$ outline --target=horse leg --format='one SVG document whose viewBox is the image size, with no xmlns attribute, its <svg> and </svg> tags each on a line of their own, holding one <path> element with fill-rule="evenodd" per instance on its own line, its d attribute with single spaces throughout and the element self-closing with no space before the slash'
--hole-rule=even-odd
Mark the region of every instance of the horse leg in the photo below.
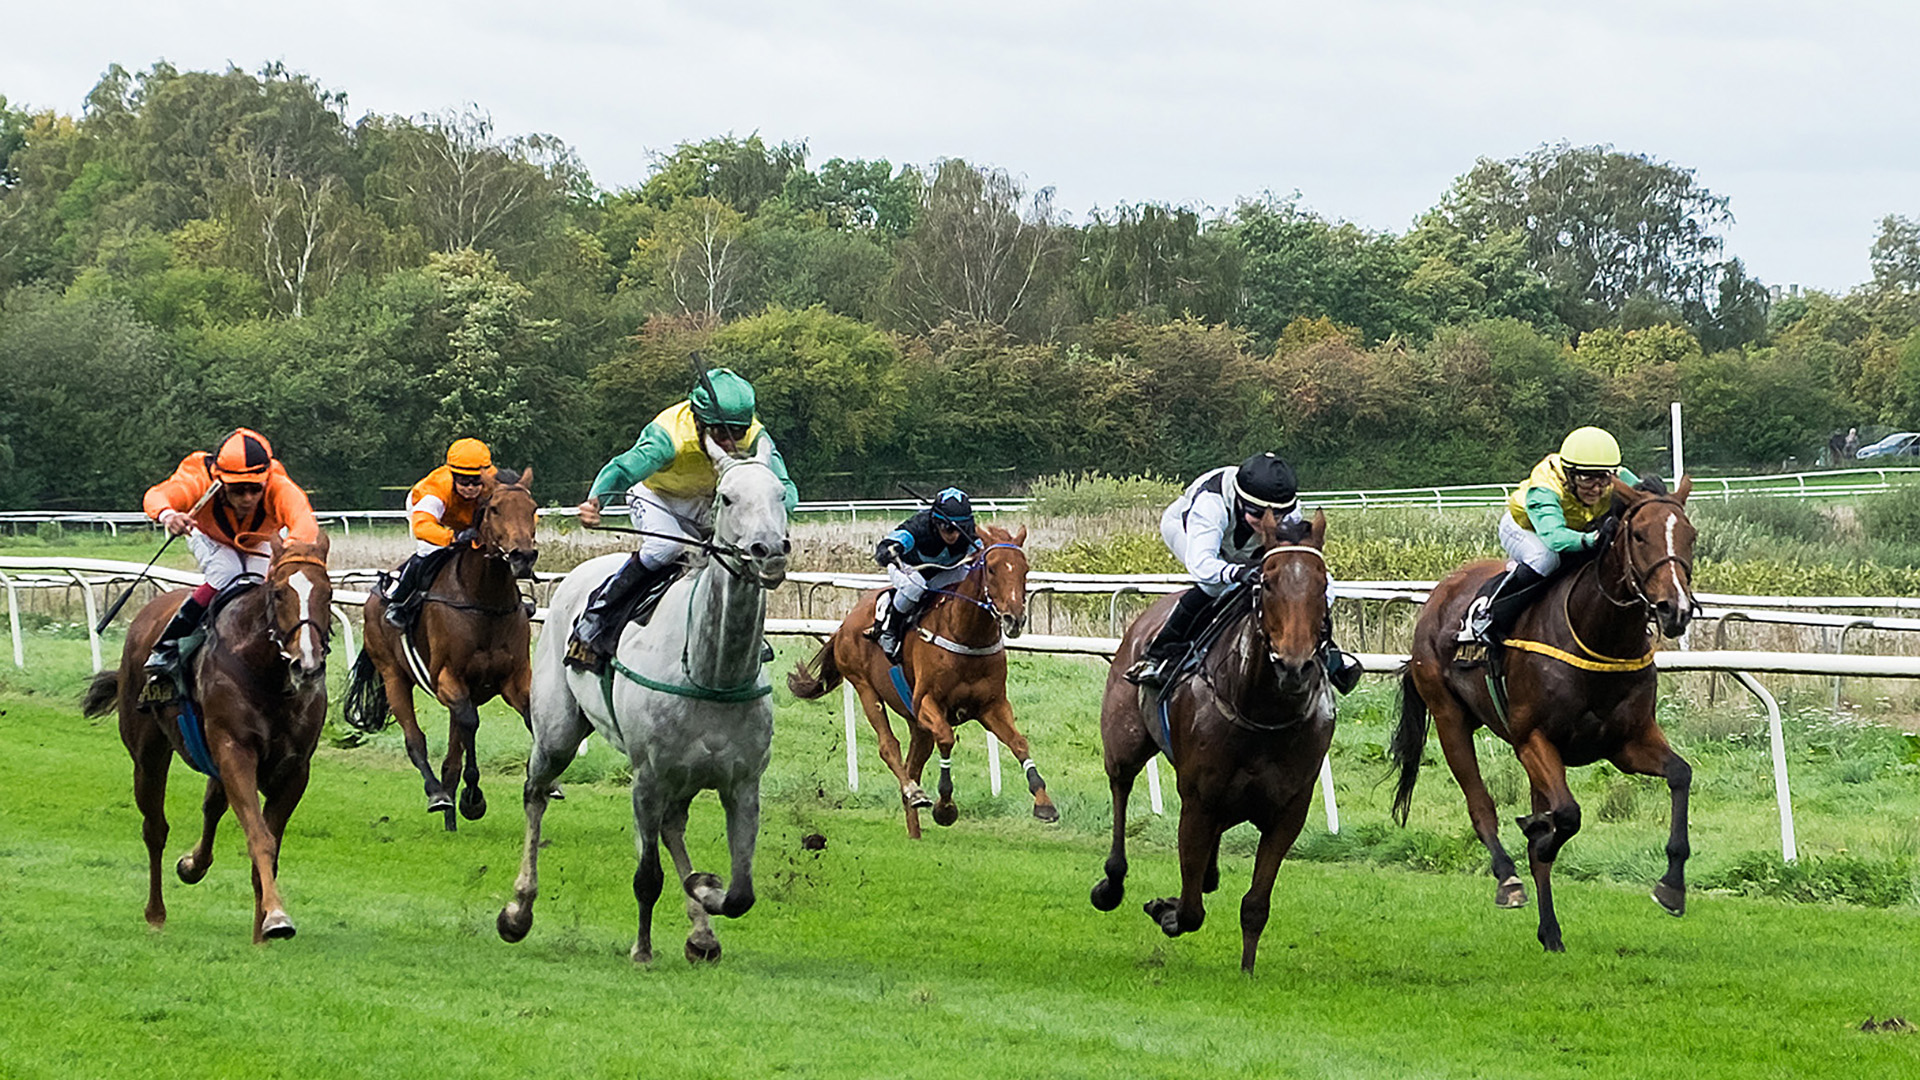
<svg viewBox="0 0 1920 1080">
<path fill-rule="evenodd" d="M 230 739 L 218 742 L 213 750 L 229 804 L 246 837 L 256 901 L 253 925 L 253 939 L 256 945 L 267 940 L 294 936 L 294 928 L 283 908 L 274 870 L 277 863 L 278 843 L 262 814 L 257 776 L 258 760 L 251 752 L 240 748 Z"/>
<path fill-rule="evenodd" d="M 521 941 L 531 929 L 533 906 L 538 890 L 537 857 L 541 842 L 542 821 L 557 778 L 575 757 L 581 740 L 592 730 L 569 695 L 559 707 L 545 710 L 531 729 L 534 736 L 523 793 L 523 808 L 526 820 L 522 861 L 514 886 L 514 897 L 497 916 L 496 927 L 501 938 L 509 943 Z"/>
<path fill-rule="evenodd" d="M 270 870 L 273 884 L 277 884 L 278 858 L 288 821 L 304 794 L 310 779 L 310 752 L 288 765 L 283 773 L 276 776 L 273 786 L 266 791 L 262 819 L 272 841 Z M 291 938 L 296 933 L 293 925 L 282 912 L 276 922 L 270 912 L 263 931 L 268 938 Z"/>
<path fill-rule="evenodd" d="M 1169 938 L 1196 931 L 1204 924 L 1205 914 L 1202 888 L 1208 865 L 1216 860 L 1222 829 L 1211 816 L 1196 808 L 1197 799 L 1190 799 L 1184 795 L 1177 842 L 1182 886 L 1180 896 L 1159 898 L 1144 905 L 1144 909 Z"/>
<path fill-rule="evenodd" d="M 1112 834 L 1110 850 L 1103 867 L 1104 877 L 1093 887 L 1090 899 L 1095 908 L 1102 911 L 1114 911 L 1123 899 L 1128 868 L 1126 853 L 1127 812 L 1132 788 L 1139 772 L 1158 751 L 1142 729 L 1135 745 L 1117 750 L 1109 744 L 1105 754 L 1112 806 Z"/>
<path fill-rule="evenodd" d="M 477 708 L 470 697 L 463 696 L 450 706 L 450 741 L 457 737 L 461 743 L 461 753 L 464 763 L 459 779 L 462 783 L 458 803 L 459 814 L 470 821 L 481 819 L 487 810 L 485 797 L 480 787 L 480 772 L 477 759 L 476 743 L 479 720 Z"/>
<path fill-rule="evenodd" d="M 880 756 L 895 776 L 900 788 L 903 805 L 909 818 L 909 830 L 911 838 L 918 838 L 918 808 L 932 805 L 932 799 L 918 786 L 917 777 L 910 778 L 899 742 L 892 729 L 883 701 L 867 678 L 850 678 L 863 712 L 876 734 Z"/>
<path fill-rule="evenodd" d="M 981 717 L 982 724 L 1002 743 L 1014 753 L 1026 775 L 1030 793 L 1034 796 L 1033 816 L 1043 822 L 1058 822 L 1059 814 L 1046 789 L 1045 782 L 1032 759 L 1028 740 L 1016 729 L 1011 704 L 1003 697 L 988 708 Z"/>
<path fill-rule="evenodd" d="M 1274 819 L 1263 825 L 1253 870 L 1251 885 L 1241 904 L 1241 926 L 1243 939 L 1242 971 L 1249 974 L 1253 971 L 1259 940 L 1269 919 L 1271 891 L 1279 868 L 1302 828 L 1311 802 L 1309 787 L 1284 806 Z"/>
<path fill-rule="evenodd" d="M 167 915 L 162 893 L 162 859 L 169 831 L 165 810 L 166 787 L 173 751 L 168 741 L 156 723 L 150 721 L 122 739 L 127 743 L 134 765 L 134 796 L 143 818 L 142 836 L 149 854 L 149 895 L 144 914 L 146 920 L 153 929 L 164 929 Z"/>
<path fill-rule="evenodd" d="M 659 785 L 648 769 L 635 764 L 632 793 L 638 865 L 634 877 L 634 891 L 638 906 L 638 927 L 636 941 L 629 955 L 635 963 L 650 964 L 653 958 L 651 943 L 651 921 L 654 908 L 663 890 L 664 876 L 660 858 L 661 823 L 664 816 L 657 791 Z"/>
<path fill-rule="evenodd" d="M 693 871 L 684 838 L 691 799 L 691 797 L 672 801 L 666 806 L 661 826 L 661 837 L 686 895 L 686 912 L 692 926 L 684 948 L 684 953 L 689 963 L 718 962 L 722 949 L 712 930 L 708 912 L 718 910 L 718 899 L 722 892 L 720 880 L 711 873 Z M 709 894 L 715 899 L 711 906 L 703 902 L 703 896 Z"/>
<path fill-rule="evenodd" d="M 726 815 L 731 877 L 724 896 L 705 895 L 699 896 L 708 911 L 729 918 L 738 918 L 752 908 L 756 899 L 753 880 L 753 862 L 760 819 L 760 796 L 758 778 L 756 777 L 719 792 Z"/>
<path fill-rule="evenodd" d="M 917 724 L 909 720 L 909 746 L 904 766 L 907 774 L 907 785 L 903 790 L 903 796 L 906 800 L 906 821 L 909 839 L 921 839 L 921 828 L 919 814 L 920 807 L 933 805 L 932 799 L 926 795 L 919 782 L 926 762 L 930 759 L 934 745 L 932 736 Z"/>
<path fill-rule="evenodd" d="M 530 697 L 532 679 L 530 666 L 525 666 L 508 677 L 499 694 L 519 716 L 530 735 L 533 731 Z M 559 786 L 555 783 L 548 793 L 550 799 L 565 798 Z"/>
<path fill-rule="evenodd" d="M 916 703 L 916 720 L 939 750 L 940 758 L 939 799 L 931 809 L 936 824 L 946 827 L 954 824 L 958 817 L 958 811 L 953 799 L 952 758 L 956 737 L 942 706 L 929 695 L 922 695 Z M 913 776 L 917 782 L 920 775 L 919 769 L 914 769 Z M 924 768 L 925 757 L 919 762 Z"/>
<path fill-rule="evenodd" d="M 192 849 L 178 860 L 175 869 L 181 881 L 189 885 L 197 883 L 203 879 L 212 863 L 217 825 L 228 808 L 225 788 L 218 779 L 209 778 L 206 785 L 202 806 L 203 827 L 200 839 Z"/>
<path fill-rule="evenodd" d="M 1647 731 L 1637 740 L 1628 744 L 1611 760 L 1621 771 L 1634 774 L 1664 776 L 1668 783 L 1672 800 L 1669 838 L 1666 847 L 1668 866 L 1666 874 L 1655 883 L 1651 896 L 1669 913 L 1676 916 L 1684 915 L 1686 894 L 1685 883 L 1685 864 L 1690 854 L 1688 831 L 1688 804 L 1692 771 L 1689 763 L 1672 750 L 1663 733 L 1657 726 L 1649 724 Z"/>
<path fill-rule="evenodd" d="M 1516 866 L 1499 838 L 1499 823 L 1497 809 L 1482 779 L 1470 723 L 1464 708 L 1448 689 L 1442 686 L 1438 692 L 1426 697 L 1437 737 L 1449 767 L 1465 797 L 1473 830 L 1491 856 L 1491 871 L 1497 882 L 1495 904 L 1502 908 L 1517 908 L 1526 905 L 1527 895 Z"/>
<path fill-rule="evenodd" d="M 1553 905 L 1550 879 L 1553 862 L 1559 850 L 1580 828 L 1581 812 L 1566 783 L 1564 764 L 1556 747 L 1536 728 L 1517 749 L 1518 756 L 1528 772 L 1533 791 L 1533 813 L 1517 820 L 1527 838 L 1530 868 L 1536 888 L 1540 912 L 1537 936 L 1544 948 L 1552 952 L 1564 952 L 1561 930 Z"/>
<path fill-rule="evenodd" d="M 423 777 L 428 813 L 453 811 L 453 799 L 434 772 L 430 761 L 427 741 L 416 714 L 413 696 L 413 682 L 398 672 L 383 674 L 389 708 L 402 730 L 408 758 Z"/>
</svg>

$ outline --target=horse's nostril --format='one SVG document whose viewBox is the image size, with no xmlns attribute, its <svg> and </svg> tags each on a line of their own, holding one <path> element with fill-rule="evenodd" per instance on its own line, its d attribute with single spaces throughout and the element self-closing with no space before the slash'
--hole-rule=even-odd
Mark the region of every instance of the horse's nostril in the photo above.
<svg viewBox="0 0 1920 1080">
<path fill-rule="evenodd" d="M 752 556 L 756 558 L 765 558 L 769 553 L 770 549 L 767 544 L 760 542 L 756 542 L 749 546 L 749 551 Z"/>
<path fill-rule="evenodd" d="M 781 545 L 782 554 L 790 554 L 791 550 L 791 543 L 789 539 L 783 538 Z"/>
</svg>

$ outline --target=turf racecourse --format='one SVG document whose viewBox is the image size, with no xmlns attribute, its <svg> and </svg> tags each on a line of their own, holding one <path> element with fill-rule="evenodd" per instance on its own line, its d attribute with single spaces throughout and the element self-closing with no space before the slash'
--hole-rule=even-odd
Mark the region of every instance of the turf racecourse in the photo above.
<svg viewBox="0 0 1920 1080">
<path fill-rule="evenodd" d="M 517 864 L 521 824 L 511 764 L 489 768 L 490 815 L 451 836 L 421 810 L 417 782 L 391 752 L 323 747 L 282 856 L 282 885 L 300 936 L 262 948 L 247 944 L 250 892 L 239 834 L 228 818 L 212 873 L 197 887 L 168 878 L 169 927 L 155 934 L 141 920 L 145 868 L 127 761 L 112 722 L 87 722 L 71 704 L 80 680 L 57 672 L 0 693 L 0 1077 L 695 1076 L 895 1077 L 952 1069 L 987 1077 L 1234 1076 L 1920 1076 L 1920 1035 L 1862 1034 L 1866 1017 L 1920 1016 L 1920 926 L 1911 910 L 1799 905 L 1697 893 L 1684 920 L 1661 916 L 1639 886 L 1566 880 L 1558 892 L 1570 953 L 1548 957 L 1532 942 L 1533 911 L 1495 911 L 1487 878 L 1290 861 L 1282 870 L 1256 976 L 1238 974 L 1237 902 L 1250 866 L 1242 845 L 1229 845 L 1206 927 L 1169 942 L 1137 908 L 1175 885 L 1163 822 L 1151 823 L 1136 846 L 1127 904 L 1099 914 L 1085 900 L 1105 849 L 1087 787 L 1085 714 L 1043 746 L 1077 800 L 1063 829 L 1027 820 L 1019 785 L 988 806 L 976 762 L 963 759 L 961 824 L 907 842 L 865 742 L 866 787 L 850 799 L 819 710 L 793 711 L 783 695 L 758 863 L 759 904 L 743 921 L 715 921 L 727 953 L 719 966 L 692 968 L 678 957 L 686 925 L 678 903 L 664 900 L 655 918 L 656 964 L 632 966 L 634 857 L 625 785 L 581 779 L 549 814 L 541 902 L 530 938 L 510 947 L 492 929 Z M 192 841 L 200 779 L 175 762 L 168 863 Z M 697 803 L 690 838 L 698 867 L 724 869 L 716 802 Z M 484 739 L 524 749 L 524 735 L 489 710 Z M 823 760 L 797 769 L 790 758 L 800 747 Z M 1436 773 L 1424 797 L 1453 799 Z M 826 849 L 803 850 L 801 836 L 818 832 Z"/>
</svg>

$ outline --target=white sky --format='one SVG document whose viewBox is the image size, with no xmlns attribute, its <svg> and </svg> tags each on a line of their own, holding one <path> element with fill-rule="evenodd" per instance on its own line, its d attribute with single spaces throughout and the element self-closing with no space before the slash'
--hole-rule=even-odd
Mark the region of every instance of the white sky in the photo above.
<svg viewBox="0 0 1920 1080">
<path fill-rule="evenodd" d="M 631 186 L 646 176 L 651 153 L 724 132 L 809 141 L 814 164 L 836 156 L 922 163 L 947 155 L 1006 168 L 1056 192 L 1056 205 L 1078 216 L 1093 206 L 1147 200 L 1229 207 L 1237 196 L 1298 191 L 1309 209 L 1376 229 L 1403 230 L 1479 157 L 1515 157 L 1544 142 L 1603 143 L 1695 170 L 1697 181 L 1732 200 L 1728 249 L 1766 282 L 1843 290 L 1869 278 L 1867 251 L 1885 214 L 1920 216 L 1920 4 L 1890 2 L 1586 2 L 1334 0 L 1320 4 L 1009 0 L 766 2 L 646 0 L 339 0 L 317 5 L 228 0 L 97 0 L 73 9 L 37 0 L 0 0 L 0 92 L 14 105 L 73 112 L 110 62 L 140 70 L 163 58 L 184 69 L 248 68 L 275 59 L 349 95 L 349 113 L 417 114 L 477 102 L 505 133 L 545 131 L 574 144 L 601 187 Z"/>
</svg>

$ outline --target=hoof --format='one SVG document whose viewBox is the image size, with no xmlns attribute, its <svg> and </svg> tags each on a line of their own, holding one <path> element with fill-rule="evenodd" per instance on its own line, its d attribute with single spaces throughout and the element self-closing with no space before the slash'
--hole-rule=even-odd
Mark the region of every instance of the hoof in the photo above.
<svg viewBox="0 0 1920 1080">
<path fill-rule="evenodd" d="M 283 910 L 275 910 L 267 914 L 263 921 L 261 932 L 263 938 L 267 940 L 279 940 L 290 939 L 296 935 L 295 927 Z"/>
<path fill-rule="evenodd" d="M 908 808 L 918 809 L 932 807 L 934 803 L 933 799 L 917 784 L 913 784 L 903 790 L 903 801 Z"/>
<path fill-rule="evenodd" d="M 944 802 L 933 806 L 932 816 L 936 824 L 945 827 L 953 825 L 957 820 L 959 815 L 957 806 L 950 802 Z"/>
<path fill-rule="evenodd" d="M 1058 822 L 1060 816 L 1056 807 L 1049 803 L 1044 804 L 1036 803 L 1033 808 L 1033 816 L 1038 820 L 1045 823 L 1053 823 Z"/>
<path fill-rule="evenodd" d="M 484 817 L 487 808 L 486 800 L 480 788 L 469 786 L 462 789 L 459 804 L 460 815 L 471 821 L 475 821 Z"/>
<path fill-rule="evenodd" d="M 1178 902 L 1176 898 L 1164 897 L 1149 901 L 1143 905 L 1143 910 L 1162 930 L 1167 937 L 1178 937 L 1181 933 L 1178 923 Z"/>
<path fill-rule="evenodd" d="M 196 863 L 190 854 L 181 856 L 176 865 L 176 871 L 179 878 L 183 883 L 190 885 L 196 884 L 204 878 L 207 872 L 208 866 Z"/>
<path fill-rule="evenodd" d="M 157 911 L 151 910 L 146 911 L 144 917 L 151 930 L 156 931 L 164 930 L 168 916 L 163 908 Z"/>
<path fill-rule="evenodd" d="M 1686 894 L 1684 888 L 1675 888 L 1663 882 L 1656 882 L 1651 894 L 1652 898 L 1669 914 L 1678 917 L 1684 915 Z"/>
<path fill-rule="evenodd" d="M 560 785 L 554 784 L 547 793 L 547 797 L 549 801 L 564 801 L 566 797 Z"/>
<path fill-rule="evenodd" d="M 1499 883 L 1496 889 L 1495 903 L 1498 908 L 1508 909 L 1524 907 L 1528 899 L 1525 887 L 1516 875 Z"/>
<path fill-rule="evenodd" d="M 630 951 L 630 960 L 634 963 L 640 965 L 650 965 L 653 960 L 653 955 L 650 949 L 644 949 L 637 943 Z"/>
<path fill-rule="evenodd" d="M 1544 950 L 1551 953 L 1565 953 L 1565 945 L 1557 933 L 1550 937 L 1542 935 L 1540 940 Z"/>
<path fill-rule="evenodd" d="M 1107 912 L 1115 910 L 1124 898 L 1124 884 L 1115 883 L 1109 878 L 1104 878 L 1091 889 L 1090 901 L 1097 910 Z"/>
<path fill-rule="evenodd" d="M 454 799 L 443 792 L 428 797 L 427 813 L 436 813 L 454 810 Z"/>
<path fill-rule="evenodd" d="M 524 939 L 530 929 L 532 920 L 530 908 L 525 908 L 515 904 L 510 904 L 500 911 L 496 924 L 499 935 L 507 943 L 516 943 Z"/>
<path fill-rule="evenodd" d="M 720 960 L 722 951 L 720 943 L 709 934 L 703 938 L 696 933 L 687 939 L 684 950 L 686 958 L 690 964 L 715 963 Z"/>
<path fill-rule="evenodd" d="M 686 895 L 697 903 L 709 914 L 722 914 L 725 894 L 723 883 L 717 875 L 705 872 L 695 872 L 688 875 L 683 884 Z"/>
</svg>

